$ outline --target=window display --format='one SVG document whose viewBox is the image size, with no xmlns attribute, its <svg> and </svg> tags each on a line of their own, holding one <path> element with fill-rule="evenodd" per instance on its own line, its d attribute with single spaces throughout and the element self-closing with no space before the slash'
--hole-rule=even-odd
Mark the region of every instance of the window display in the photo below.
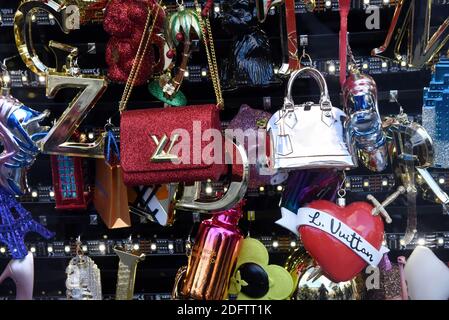
<svg viewBox="0 0 449 320">
<path fill-rule="evenodd" d="M 313 0 L 1 0 L 0 5 L 0 147 L 0 267 L 5 268 L 0 277 L 0 298 L 11 300 L 367 300 L 449 300 L 449 151 L 446 147 L 449 140 L 449 4 L 444 0 Z"/>
</svg>

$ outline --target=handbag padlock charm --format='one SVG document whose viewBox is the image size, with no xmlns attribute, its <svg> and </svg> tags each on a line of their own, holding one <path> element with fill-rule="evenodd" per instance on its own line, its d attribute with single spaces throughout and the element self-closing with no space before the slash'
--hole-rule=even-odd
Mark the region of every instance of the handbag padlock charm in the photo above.
<svg viewBox="0 0 449 320">
<path fill-rule="evenodd" d="M 279 133 L 276 142 L 277 146 L 276 151 L 279 155 L 284 156 L 291 154 L 293 151 L 290 135 L 286 134 L 285 126 L 288 125 L 291 129 L 296 125 L 297 121 L 296 115 L 287 108 L 289 107 L 285 107 L 281 112 L 281 116 L 279 120 L 275 123 L 279 125 Z M 288 106 L 285 103 L 284 106 Z"/>
<path fill-rule="evenodd" d="M 345 207 L 346 205 L 346 190 L 344 189 L 340 189 L 337 193 L 338 196 L 337 201 L 337 205 L 341 207 Z"/>
<path fill-rule="evenodd" d="M 132 249 L 132 244 L 126 244 L 124 248 L 118 247 L 114 247 L 114 252 L 118 255 L 120 259 L 118 268 L 117 277 L 116 295 L 115 300 L 133 300 L 135 281 L 137 266 L 138 262 L 145 260 L 145 254 L 144 254 Z"/>
</svg>

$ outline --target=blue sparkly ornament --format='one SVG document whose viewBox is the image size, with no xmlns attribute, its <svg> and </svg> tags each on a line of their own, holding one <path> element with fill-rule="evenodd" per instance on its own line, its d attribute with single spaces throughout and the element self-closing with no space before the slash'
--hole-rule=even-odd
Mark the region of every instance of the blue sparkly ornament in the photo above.
<svg viewBox="0 0 449 320">
<path fill-rule="evenodd" d="M 449 58 L 441 58 L 435 67 L 428 87 L 424 88 L 424 99 L 422 114 L 422 120 L 423 126 L 432 138 L 434 149 L 434 167 L 444 168 L 449 169 L 449 154 L 448 150 L 449 146 L 449 68 Z"/>
<path fill-rule="evenodd" d="M 26 234 L 30 232 L 34 232 L 39 234 L 46 239 L 52 238 L 55 234 L 44 227 L 33 219 L 30 213 L 16 200 L 14 196 L 8 193 L 2 188 L 0 188 L 0 215 L 1 219 L 0 230 L 0 242 L 6 244 L 13 259 L 23 259 L 28 254 L 28 250 L 24 242 Z"/>
</svg>

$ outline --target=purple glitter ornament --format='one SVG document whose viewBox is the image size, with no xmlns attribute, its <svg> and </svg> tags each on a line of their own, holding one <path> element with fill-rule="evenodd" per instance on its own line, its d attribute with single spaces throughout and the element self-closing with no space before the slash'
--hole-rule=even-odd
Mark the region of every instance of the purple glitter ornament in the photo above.
<svg viewBox="0 0 449 320">
<path fill-rule="evenodd" d="M 391 261 L 390 261 L 387 253 L 385 253 L 378 266 L 381 270 L 386 271 L 390 271 L 392 269 L 392 265 Z"/>
<path fill-rule="evenodd" d="M 254 109 L 244 103 L 240 108 L 238 113 L 232 120 L 226 130 L 232 130 L 231 136 L 244 138 L 244 144 L 250 165 L 250 169 L 249 188 L 255 188 L 266 185 L 275 185 L 280 184 L 288 178 L 288 173 L 279 173 L 269 168 L 268 164 L 267 149 L 267 141 L 266 126 L 272 115 L 266 111 Z"/>
<path fill-rule="evenodd" d="M 298 209 L 315 200 L 322 199 L 324 200 L 335 201 L 336 195 L 341 183 L 341 178 L 337 170 L 318 169 L 316 170 L 303 170 L 291 172 L 282 196 L 281 206 L 293 212 L 297 212 Z"/>
</svg>

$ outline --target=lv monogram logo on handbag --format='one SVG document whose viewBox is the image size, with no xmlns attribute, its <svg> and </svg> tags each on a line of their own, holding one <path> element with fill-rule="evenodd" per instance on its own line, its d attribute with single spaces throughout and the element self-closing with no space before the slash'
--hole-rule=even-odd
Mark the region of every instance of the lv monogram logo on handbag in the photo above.
<svg viewBox="0 0 449 320">
<path fill-rule="evenodd" d="M 164 150 L 169 140 L 166 134 L 164 134 L 160 141 L 155 135 L 151 135 L 152 140 L 154 141 L 157 146 L 157 147 L 152 156 L 150 161 L 155 162 L 166 162 L 176 160 L 178 160 L 178 156 L 176 155 L 171 154 L 171 151 L 179 137 L 179 134 L 174 134 L 172 140 L 170 140 L 170 143 L 167 150 L 166 151 Z"/>
</svg>

